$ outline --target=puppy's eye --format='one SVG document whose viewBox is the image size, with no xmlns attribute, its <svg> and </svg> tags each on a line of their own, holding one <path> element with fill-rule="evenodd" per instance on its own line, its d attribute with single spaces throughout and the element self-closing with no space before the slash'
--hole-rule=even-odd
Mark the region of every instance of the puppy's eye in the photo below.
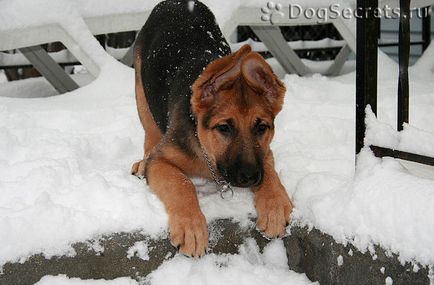
<svg viewBox="0 0 434 285">
<path fill-rule="evenodd" d="M 261 123 L 256 126 L 256 130 L 255 130 L 257 135 L 261 135 L 265 134 L 265 133 L 269 128 L 269 126 L 263 123 Z"/>
<path fill-rule="evenodd" d="M 219 125 L 215 127 L 221 134 L 225 135 L 229 135 L 231 132 L 231 127 L 227 124 L 222 124 L 220 125 Z"/>
</svg>

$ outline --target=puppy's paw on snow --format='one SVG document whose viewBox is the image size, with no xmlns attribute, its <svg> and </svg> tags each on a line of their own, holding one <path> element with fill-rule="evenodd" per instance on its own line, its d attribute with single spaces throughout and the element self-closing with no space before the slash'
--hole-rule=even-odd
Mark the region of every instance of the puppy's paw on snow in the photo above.
<svg viewBox="0 0 434 285">
<path fill-rule="evenodd" d="M 169 214 L 169 227 L 172 245 L 178 248 L 180 252 L 188 256 L 199 257 L 204 255 L 208 246 L 208 227 L 204 215 L 199 211 L 195 213 L 185 211 L 176 213 Z"/>
<path fill-rule="evenodd" d="M 145 175 L 145 171 L 146 161 L 145 159 L 138 161 L 134 163 L 131 170 L 131 174 L 136 176 L 141 179 L 143 179 Z"/>
<path fill-rule="evenodd" d="M 283 194 L 270 191 L 264 191 L 261 193 L 257 193 L 255 201 L 257 214 L 258 217 L 257 222 L 257 229 L 263 233 L 266 237 L 270 238 L 283 237 L 286 231 L 286 227 L 290 221 L 290 217 L 292 210 L 293 206 L 286 193 Z"/>
</svg>

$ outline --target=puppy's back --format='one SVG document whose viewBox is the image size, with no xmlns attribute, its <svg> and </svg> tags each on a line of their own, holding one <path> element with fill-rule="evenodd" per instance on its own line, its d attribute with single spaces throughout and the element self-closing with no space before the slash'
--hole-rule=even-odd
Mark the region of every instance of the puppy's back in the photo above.
<svg viewBox="0 0 434 285">
<path fill-rule="evenodd" d="M 230 53 L 230 49 L 219 28 L 211 11 L 205 5 L 198 1 L 184 0 L 168 0 L 159 3 L 153 10 L 138 36 L 135 48 L 136 56 L 140 55 L 142 62 L 141 76 L 147 101 L 155 121 L 162 132 L 166 132 L 169 121 L 170 109 L 181 103 L 183 109 L 189 109 L 189 102 L 191 94 L 191 86 L 209 62 Z"/>
</svg>

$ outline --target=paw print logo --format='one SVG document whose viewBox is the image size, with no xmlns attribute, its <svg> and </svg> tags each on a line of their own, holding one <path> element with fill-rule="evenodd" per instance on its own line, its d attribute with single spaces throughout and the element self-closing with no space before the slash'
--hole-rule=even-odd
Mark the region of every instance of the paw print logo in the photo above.
<svg viewBox="0 0 434 285">
<path fill-rule="evenodd" d="M 261 20 L 265 22 L 269 22 L 273 25 L 279 22 L 279 20 L 283 18 L 284 17 L 284 13 L 282 11 L 282 5 L 279 3 L 275 3 L 271 1 L 269 1 L 266 6 L 261 8 L 263 15 L 261 16 Z"/>
</svg>

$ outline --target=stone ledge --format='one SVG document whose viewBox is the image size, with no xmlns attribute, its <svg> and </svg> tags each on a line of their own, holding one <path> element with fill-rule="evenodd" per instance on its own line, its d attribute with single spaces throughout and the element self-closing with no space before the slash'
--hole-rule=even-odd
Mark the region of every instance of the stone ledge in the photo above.
<svg viewBox="0 0 434 285">
<path fill-rule="evenodd" d="M 309 231 L 305 228 L 296 227 L 291 229 L 291 236 L 286 237 L 284 241 L 287 252 L 289 268 L 297 272 L 304 272 L 311 281 L 319 281 L 322 285 L 327 284 L 364 284 L 368 285 L 375 284 L 385 284 L 386 277 L 391 277 L 394 285 L 400 284 L 404 285 L 414 285 L 431 284 L 428 275 L 429 271 L 428 267 L 419 266 L 418 272 L 413 272 L 413 265 L 408 263 L 402 266 L 396 255 L 389 256 L 385 250 L 379 247 L 375 247 L 375 261 L 369 252 L 362 253 L 353 246 L 349 244 L 346 246 L 335 242 L 331 236 L 323 233 L 316 229 Z M 384 275 L 380 270 L 384 266 Z M 340 255 L 342 263 L 338 262 Z"/>
<path fill-rule="evenodd" d="M 89 247 L 89 242 L 83 242 L 72 245 L 77 253 L 74 257 L 63 256 L 46 259 L 40 254 L 32 256 L 25 263 L 8 263 L 3 266 L 3 272 L 0 276 L 0 284 L 33 284 L 45 275 L 52 275 L 65 274 L 70 277 L 78 277 L 84 279 L 113 279 L 118 277 L 129 276 L 136 279 L 145 276 L 157 268 L 164 260 L 172 257 L 176 252 L 167 238 L 154 240 L 148 236 L 138 233 L 117 233 L 105 237 L 99 241 L 104 251 L 99 253 Z M 401 265 L 396 256 L 388 257 L 383 249 L 376 248 L 377 257 L 374 261 L 372 257 L 368 252 L 363 254 L 350 245 L 344 246 L 335 242 L 332 237 L 315 229 L 309 231 L 305 228 L 293 227 L 290 236 L 284 238 L 284 243 L 287 251 L 289 268 L 298 272 L 304 272 L 313 281 L 318 281 L 322 284 L 385 284 L 385 277 L 390 276 L 393 280 L 393 284 L 429 284 L 428 267 L 420 268 L 418 272 L 413 272 L 411 264 Z M 210 251 L 216 253 L 237 253 L 239 245 L 243 243 L 246 238 L 251 237 L 256 240 L 261 250 L 269 242 L 253 228 L 246 229 L 229 220 L 220 220 L 210 224 L 210 228 L 219 238 L 210 242 Z M 145 261 L 137 257 L 127 258 L 127 251 L 135 242 L 144 240 L 148 242 L 150 260 Z M 338 256 L 342 256 L 343 264 L 338 263 Z M 379 270 L 385 267 L 384 274 Z M 348 254 L 351 248 L 353 255 Z"/>
</svg>

